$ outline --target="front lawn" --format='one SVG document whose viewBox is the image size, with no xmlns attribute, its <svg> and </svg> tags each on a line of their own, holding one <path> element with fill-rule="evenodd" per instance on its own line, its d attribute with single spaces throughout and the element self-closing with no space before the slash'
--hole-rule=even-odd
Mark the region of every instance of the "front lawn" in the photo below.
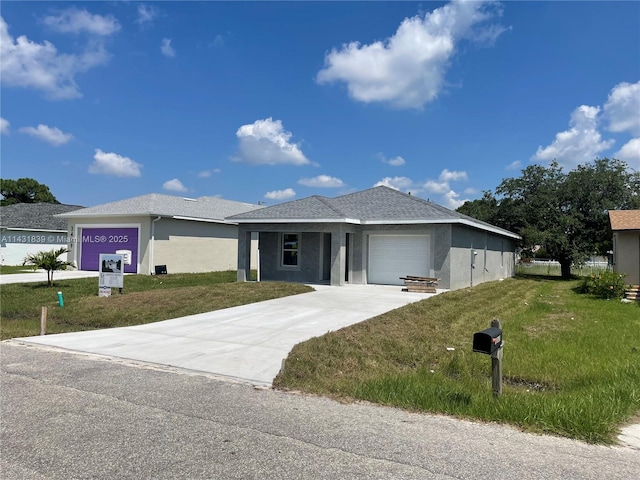
<svg viewBox="0 0 640 480">
<path fill-rule="evenodd" d="M 4 339 L 38 335 L 40 331 L 41 306 L 48 306 L 47 334 L 136 325 L 201 313 L 311 291 L 306 285 L 275 282 L 245 283 L 235 283 L 236 271 L 198 274 L 174 274 L 153 276 L 141 275 L 125 276 L 123 294 L 114 289 L 111 297 L 98 297 L 98 278 L 90 278 L 67 280 L 56 280 L 53 288 L 47 287 L 46 282 L 14 284 L 7 284 L 1 286 L 0 337 Z M 58 305 L 57 291 L 63 292 L 64 307 Z"/>
<path fill-rule="evenodd" d="M 420 411 L 443 413 L 462 417 L 513 424 L 527 431 L 556 434 L 595 443 L 614 443 L 619 426 L 640 412 L 640 305 L 592 298 L 575 292 L 579 282 L 534 276 L 521 277 L 446 293 L 399 309 L 295 346 L 286 361 L 284 370 L 273 383 L 276 387 L 348 399 L 358 399 Z M 503 395 L 497 399 L 492 396 L 490 356 L 472 352 L 472 333 L 488 327 L 493 318 L 501 319 L 504 334 Z"/>
</svg>

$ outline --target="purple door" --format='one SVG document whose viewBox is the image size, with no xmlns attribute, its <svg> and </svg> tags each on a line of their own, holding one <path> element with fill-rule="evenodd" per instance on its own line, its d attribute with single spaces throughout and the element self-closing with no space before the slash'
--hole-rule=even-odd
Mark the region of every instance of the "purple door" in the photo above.
<svg viewBox="0 0 640 480">
<path fill-rule="evenodd" d="M 138 253 L 138 228 L 82 228 L 81 233 L 80 270 L 99 271 L 99 254 L 115 254 L 117 250 L 130 250 L 132 253 L 131 265 L 125 265 L 124 273 L 137 273 Z"/>
</svg>

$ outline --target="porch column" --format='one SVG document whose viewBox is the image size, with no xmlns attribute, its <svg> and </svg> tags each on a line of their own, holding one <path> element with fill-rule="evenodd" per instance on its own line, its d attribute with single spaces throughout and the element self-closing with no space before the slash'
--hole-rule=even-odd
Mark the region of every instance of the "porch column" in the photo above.
<svg viewBox="0 0 640 480">
<path fill-rule="evenodd" d="M 250 279 L 251 265 L 251 232 L 245 226 L 239 225 L 238 230 L 238 252 L 237 275 L 237 282 L 245 282 Z"/>
<path fill-rule="evenodd" d="M 331 232 L 331 262 L 330 285 L 335 286 L 340 286 L 345 285 L 346 253 L 346 234 L 342 225 Z"/>
</svg>

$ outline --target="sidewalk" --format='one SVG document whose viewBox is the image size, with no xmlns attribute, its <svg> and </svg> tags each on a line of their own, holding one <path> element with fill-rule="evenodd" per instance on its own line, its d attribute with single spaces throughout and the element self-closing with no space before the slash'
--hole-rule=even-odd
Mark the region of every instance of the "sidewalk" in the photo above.
<svg viewBox="0 0 640 480">
<path fill-rule="evenodd" d="M 0 285 L 5 284 L 40 282 L 47 283 L 47 271 L 39 269 L 34 272 L 11 274 L 0 275 Z M 66 270 L 59 270 L 54 272 L 54 281 L 60 280 L 71 279 L 98 277 L 99 273 L 90 271 Z"/>
</svg>

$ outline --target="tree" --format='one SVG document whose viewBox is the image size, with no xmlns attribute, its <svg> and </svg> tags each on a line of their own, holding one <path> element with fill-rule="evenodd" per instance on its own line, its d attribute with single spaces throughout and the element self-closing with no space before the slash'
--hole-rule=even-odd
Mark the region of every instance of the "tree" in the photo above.
<svg viewBox="0 0 640 480">
<path fill-rule="evenodd" d="M 0 201 L 0 205 L 4 206 L 19 203 L 51 203 L 58 204 L 60 203 L 50 191 L 49 187 L 31 178 L 19 178 L 18 180 L 6 179 L 0 179 L 0 194 L 3 198 Z"/>
<path fill-rule="evenodd" d="M 572 264 L 582 263 L 590 256 L 596 254 L 604 255 L 612 248 L 608 217 L 608 210 L 619 209 L 640 209 L 640 173 L 631 171 L 623 161 L 605 158 L 596 160 L 590 164 L 580 166 L 566 174 L 555 161 L 548 166 L 532 165 L 522 170 L 520 178 L 505 178 L 493 193 L 486 192 L 482 199 L 466 203 L 457 210 L 479 219 L 518 233 L 522 236 L 522 248 L 529 249 L 538 246 L 543 247 L 549 255 L 560 263 L 562 277 L 569 278 Z"/>
<path fill-rule="evenodd" d="M 53 249 L 49 251 L 42 251 L 27 255 L 23 261 L 23 265 L 33 265 L 37 268 L 41 268 L 47 271 L 47 282 L 49 287 L 53 287 L 53 272 L 59 270 L 65 270 L 69 266 L 74 266 L 73 262 L 63 261 L 58 258 L 62 255 L 68 253 L 67 248 L 63 247 L 57 250 Z"/>
</svg>

